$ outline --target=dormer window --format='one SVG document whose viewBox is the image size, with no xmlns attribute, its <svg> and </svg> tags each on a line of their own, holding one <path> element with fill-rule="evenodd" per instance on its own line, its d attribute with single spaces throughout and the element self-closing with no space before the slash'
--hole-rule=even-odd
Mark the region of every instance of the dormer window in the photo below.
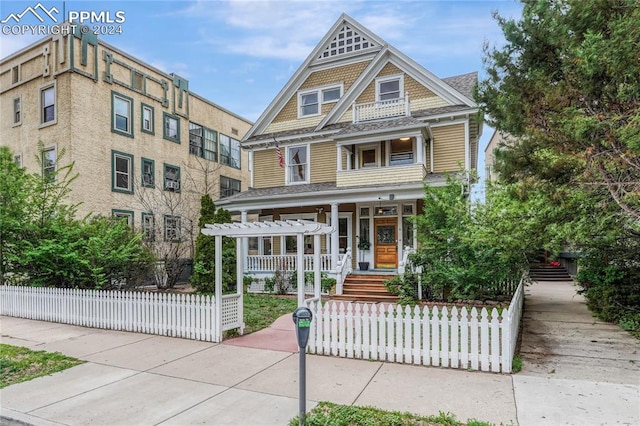
<svg viewBox="0 0 640 426">
<path fill-rule="evenodd" d="M 342 95 L 342 85 L 337 85 L 335 86 L 331 86 L 306 90 L 299 93 L 298 101 L 299 107 L 299 118 L 318 115 L 321 113 L 321 104 L 337 102 Z"/>
</svg>

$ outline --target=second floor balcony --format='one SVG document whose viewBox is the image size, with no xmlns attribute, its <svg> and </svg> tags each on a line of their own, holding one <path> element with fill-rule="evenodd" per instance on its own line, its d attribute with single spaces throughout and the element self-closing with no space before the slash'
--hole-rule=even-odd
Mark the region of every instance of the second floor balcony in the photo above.
<svg viewBox="0 0 640 426">
<path fill-rule="evenodd" d="M 359 104 L 354 103 L 352 107 L 353 109 L 353 123 L 403 116 L 410 116 L 410 109 L 409 94 L 405 93 L 404 97 L 393 99 L 372 102 Z"/>
</svg>

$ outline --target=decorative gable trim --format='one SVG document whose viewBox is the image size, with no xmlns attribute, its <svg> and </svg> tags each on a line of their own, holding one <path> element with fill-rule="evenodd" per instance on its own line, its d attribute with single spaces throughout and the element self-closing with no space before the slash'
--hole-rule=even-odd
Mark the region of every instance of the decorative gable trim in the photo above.
<svg viewBox="0 0 640 426">
<path fill-rule="evenodd" d="M 316 58 L 317 60 L 332 59 L 330 58 L 340 57 L 372 48 L 380 47 L 380 44 L 375 40 L 359 30 L 356 26 L 348 22 L 344 22 L 342 26 L 332 39 L 324 48 Z"/>
<path fill-rule="evenodd" d="M 328 60 L 320 61 L 317 59 L 325 48 L 330 45 L 332 40 L 341 32 L 346 24 L 363 37 L 366 37 L 369 43 L 374 43 L 378 46 L 382 46 L 384 41 L 364 27 L 352 18 L 343 13 L 330 29 L 297 70 L 268 106 L 263 113 L 249 130 L 246 134 L 243 140 L 246 140 L 265 131 L 268 126 L 275 118 L 291 97 L 295 95 L 301 85 L 312 72 L 311 66 L 317 63 L 323 63 Z M 380 47 L 372 47 L 370 46 L 357 52 L 364 52 L 368 51 L 374 52 Z M 334 57 L 327 57 L 331 60 L 337 60 L 342 59 L 339 55 Z M 345 57 L 351 56 L 345 53 Z"/>
</svg>

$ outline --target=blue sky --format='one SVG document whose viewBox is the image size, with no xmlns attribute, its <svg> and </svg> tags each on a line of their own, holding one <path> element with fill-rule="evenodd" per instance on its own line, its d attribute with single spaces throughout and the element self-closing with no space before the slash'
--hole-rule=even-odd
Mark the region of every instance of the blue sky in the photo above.
<svg viewBox="0 0 640 426">
<path fill-rule="evenodd" d="M 343 11 L 441 78 L 476 71 L 483 75 L 482 43 L 502 44 L 502 34 L 491 13 L 496 10 L 504 17 L 519 17 L 522 5 L 515 1 L 455 1 L 351 0 L 297 1 L 290 0 L 262 1 L 235 0 L 185 1 L 42 1 L 42 5 L 49 10 L 55 6 L 60 12 L 79 11 L 108 12 L 113 19 L 117 11 L 124 11 L 125 21 L 121 24 L 122 34 L 100 37 L 105 41 L 167 72 L 174 72 L 188 79 L 192 91 L 252 121 L 258 117 Z M 27 34 L 0 36 L 0 57 L 4 57 L 33 42 L 40 37 Z M 35 7 L 38 1 L 4 1 L 0 2 L 0 20 L 29 6 Z M 482 153 L 492 133 L 491 129 L 485 128 L 480 147 Z M 20 23 L 39 24 L 34 17 L 26 15 Z M 483 159 L 479 159 L 478 169 L 483 170 Z"/>
</svg>

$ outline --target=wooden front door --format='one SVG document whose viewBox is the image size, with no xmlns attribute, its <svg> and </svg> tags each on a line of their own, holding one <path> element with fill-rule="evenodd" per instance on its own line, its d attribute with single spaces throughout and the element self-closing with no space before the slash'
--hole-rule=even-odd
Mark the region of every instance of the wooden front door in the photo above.
<svg viewBox="0 0 640 426">
<path fill-rule="evenodd" d="M 374 220 L 375 232 L 375 248 L 374 268 L 397 268 L 397 239 L 397 218 L 393 217 L 394 218 L 377 218 Z"/>
</svg>

